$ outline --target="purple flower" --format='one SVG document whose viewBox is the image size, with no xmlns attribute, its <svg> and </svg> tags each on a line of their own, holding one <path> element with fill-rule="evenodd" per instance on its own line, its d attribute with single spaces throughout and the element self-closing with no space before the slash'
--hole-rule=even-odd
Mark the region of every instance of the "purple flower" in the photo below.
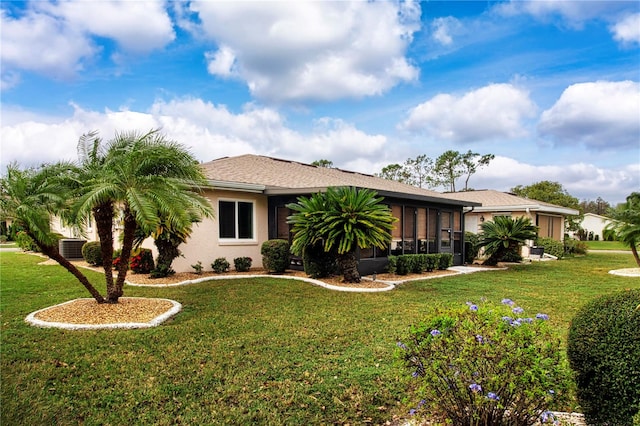
<svg viewBox="0 0 640 426">
<path fill-rule="evenodd" d="M 512 309 L 513 313 L 518 314 L 520 314 L 524 312 L 524 309 L 520 307 L 516 307 Z"/>
<path fill-rule="evenodd" d="M 554 394 L 555 396 L 555 392 L 556 391 L 552 390 L 547 391 L 549 392 L 549 394 L 553 396 Z"/>
<path fill-rule="evenodd" d="M 476 335 L 475 337 L 478 343 L 485 343 L 485 340 L 483 336 L 481 335 Z"/>
<path fill-rule="evenodd" d="M 434 337 L 438 336 L 442 334 L 439 330 L 435 329 L 431 331 L 430 334 Z"/>
<path fill-rule="evenodd" d="M 549 420 L 555 420 L 555 417 L 552 412 L 548 411 L 544 411 L 540 416 L 540 421 L 541 423 L 545 423 Z"/>
<path fill-rule="evenodd" d="M 427 400 L 423 399 L 419 401 L 418 406 L 418 407 L 422 407 L 425 403 L 426 405 L 426 401 Z"/>
<path fill-rule="evenodd" d="M 410 415 L 415 415 L 416 413 L 416 409 L 410 409 L 409 414 Z"/>
<path fill-rule="evenodd" d="M 511 321 L 510 325 L 514 327 L 517 327 L 521 325 L 521 321 L 520 319 L 516 319 L 512 321 Z"/>
<path fill-rule="evenodd" d="M 419 377 L 419 373 L 416 371 L 415 370 L 412 374 L 412 377 L 415 378 Z"/>
<path fill-rule="evenodd" d="M 502 299 L 502 303 L 506 305 L 513 306 L 515 304 L 511 299 L 505 298 L 506 299 Z"/>
<path fill-rule="evenodd" d="M 500 398 L 497 396 L 498 395 L 492 392 L 489 392 L 486 397 L 492 400 L 498 401 Z"/>
<path fill-rule="evenodd" d="M 537 315 L 536 313 L 536 319 L 543 320 L 548 320 L 549 318 L 550 317 L 546 314 L 542 313 L 538 313 Z"/>
<path fill-rule="evenodd" d="M 397 346 L 405 350 L 408 350 L 407 346 L 403 343 L 399 341 L 397 342 Z"/>
<path fill-rule="evenodd" d="M 478 311 L 478 306 L 474 304 L 470 305 L 470 310 L 476 312 L 474 311 Z"/>
<path fill-rule="evenodd" d="M 479 384 L 473 383 L 470 386 L 469 384 L 469 389 L 474 392 L 481 392 L 482 390 L 481 386 Z"/>
<path fill-rule="evenodd" d="M 503 316 L 502 319 L 503 321 L 508 322 L 509 322 L 509 323 L 513 321 L 513 319 L 511 317 L 507 316 Z"/>
<path fill-rule="evenodd" d="M 533 318 L 529 318 L 530 317 L 526 318 L 521 318 L 520 320 L 525 323 L 531 323 L 533 322 Z"/>
</svg>

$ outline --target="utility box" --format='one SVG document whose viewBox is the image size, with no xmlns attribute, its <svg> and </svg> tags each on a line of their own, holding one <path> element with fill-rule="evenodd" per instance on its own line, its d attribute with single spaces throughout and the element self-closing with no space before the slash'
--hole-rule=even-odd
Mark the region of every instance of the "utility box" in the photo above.
<svg viewBox="0 0 640 426">
<path fill-rule="evenodd" d="M 59 251 L 62 256 L 68 260 L 81 259 L 83 258 L 82 253 L 82 247 L 87 241 L 83 239 L 60 239 L 59 242 Z"/>
<path fill-rule="evenodd" d="M 537 256 L 542 257 L 544 254 L 544 247 L 534 247 L 536 246 L 529 248 L 529 252 L 530 256 Z"/>
</svg>

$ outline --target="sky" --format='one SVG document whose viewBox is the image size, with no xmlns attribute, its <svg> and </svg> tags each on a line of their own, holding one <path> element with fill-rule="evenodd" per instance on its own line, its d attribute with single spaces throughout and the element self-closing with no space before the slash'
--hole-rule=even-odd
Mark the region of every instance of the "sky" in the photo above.
<svg viewBox="0 0 640 426">
<path fill-rule="evenodd" d="M 341 169 L 373 174 L 385 167 L 422 154 L 434 159 L 448 150 L 496 155 L 493 161 L 470 178 L 469 188 L 506 191 L 545 180 L 559 182 L 568 193 L 582 201 L 602 198 L 615 205 L 640 188 L 640 1 L 403 1 L 280 1 L 51 1 L 41 0 L 28 2 L 0 1 L 1 41 L 0 163 L 3 172 L 12 161 L 24 167 L 62 160 L 77 160 L 76 146 L 81 135 L 96 130 L 106 142 L 120 131 L 160 129 L 167 137 L 185 145 L 201 163 L 225 156 L 256 154 L 308 163 L 325 158 Z"/>
</svg>

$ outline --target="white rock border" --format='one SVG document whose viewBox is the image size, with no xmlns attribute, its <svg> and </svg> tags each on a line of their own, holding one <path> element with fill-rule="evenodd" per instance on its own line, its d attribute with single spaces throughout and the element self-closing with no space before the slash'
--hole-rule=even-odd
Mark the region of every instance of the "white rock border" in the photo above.
<svg viewBox="0 0 640 426">
<path fill-rule="evenodd" d="M 610 274 L 619 276 L 632 277 L 640 277 L 640 268 L 626 268 L 624 269 L 612 270 L 608 272 Z"/>
<path fill-rule="evenodd" d="M 169 310 L 147 322 L 141 323 L 121 323 L 99 324 L 77 324 L 58 322 L 45 321 L 34 318 L 37 314 L 52 308 L 72 303 L 79 300 L 94 300 L 90 298 L 82 298 L 72 300 L 38 310 L 29 314 L 24 320 L 31 325 L 42 328 L 57 328 L 69 330 L 84 330 L 107 329 L 135 329 L 156 327 L 178 313 L 182 310 L 182 306 L 179 302 L 169 299 L 157 298 L 157 299 L 170 302 L 173 306 Z M 149 299 L 138 297 L 130 297 L 130 299 Z"/>
</svg>

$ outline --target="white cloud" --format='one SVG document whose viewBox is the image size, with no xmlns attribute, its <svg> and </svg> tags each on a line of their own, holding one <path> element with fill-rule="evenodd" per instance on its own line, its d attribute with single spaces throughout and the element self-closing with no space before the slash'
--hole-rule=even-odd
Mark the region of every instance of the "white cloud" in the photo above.
<svg viewBox="0 0 640 426">
<path fill-rule="evenodd" d="M 459 96 L 444 94 L 438 95 L 410 110 L 408 118 L 400 125 L 401 129 L 413 132 L 423 132 L 437 140 L 458 143 L 466 143 L 503 138 L 518 138 L 526 135 L 524 121 L 528 118 L 533 117 L 536 111 L 536 105 L 530 100 L 527 92 L 510 84 L 492 84 Z"/>
<path fill-rule="evenodd" d="M 1 58 L 3 66 L 3 86 L 11 74 L 21 70 L 32 71 L 55 78 L 70 78 L 82 69 L 85 63 L 101 51 L 94 42 L 92 37 L 97 36 L 115 40 L 123 51 L 133 53 L 145 53 L 164 46 L 175 38 L 171 21 L 162 2 L 106 1 L 97 2 L 75 1 L 47 2 L 39 1 L 30 3 L 20 16 L 10 16 L 6 10 L 0 10 L 2 27 L 1 38 L 2 47 Z"/>
<path fill-rule="evenodd" d="M 543 112 L 538 127 L 539 133 L 563 144 L 577 144 L 581 143 L 592 149 L 612 149 L 639 147 L 640 135 L 640 86 L 639 82 L 625 81 L 617 82 L 599 81 L 594 82 L 574 84 L 565 89 L 558 101 L 549 109 Z"/>
<path fill-rule="evenodd" d="M 525 186 L 545 180 L 559 182 L 569 194 L 581 200 L 586 199 L 595 199 L 600 196 L 605 200 L 615 204 L 624 201 L 625 197 L 640 187 L 640 163 L 632 161 L 626 166 L 608 169 L 593 164 L 579 163 L 560 165 L 535 165 L 524 163 L 514 159 L 501 156 L 497 156 L 490 164 L 471 177 L 470 186 L 476 189 L 493 189 L 503 191 L 508 191 L 519 184 Z"/>
<path fill-rule="evenodd" d="M 281 115 L 273 109 L 247 105 L 241 113 L 233 113 L 222 105 L 217 105 L 197 99 L 185 99 L 168 101 L 156 101 L 146 113 L 126 110 L 101 112 L 85 110 L 76 106 L 72 116 L 64 118 L 40 117 L 20 111 L 3 111 L 3 125 L 0 132 L 2 143 L 2 168 L 12 161 L 17 161 L 24 166 L 61 160 L 75 160 L 77 140 L 82 134 L 97 129 L 105 140 L 110 139 L 116 131 L 161 129 L 166 136 L 187 146 L 200 161 L 208 161 L 219 157 L 255 153 L 308 162 L 327 157 L 337 164 L 346 163 L 354 158 L 373 159 L 381 157 L 387 141 L 385 136 L 368 134 L 341 120 L 326 118 L 318 120 L 311 131 L 303 133 L 290 129 Z M 42 149 L 44 143 L 48 149 Z"/>
<path fill-rule="evenodd" d="M 217 52 L 205 52 L 205 58 L 207 61 L 207 69 L 210 74 L 217 75 L 224 77 L 229 77 L 235 74 L 234 69 L 234 65 L 236 61 L 235 55 L 230 47 L 222 46 Z"/>
<path fill-rule="evenodd" d="M 407 2 L 398 4 L 389 2 L 250 2 L 191 2 L 191 11 L 197 13 L 202 25 L 202 32 L 219 46 L 234 53 L 239 76 L 246 81 L 250 91 L 258 98 L 277 101 L 318 99 L 323 100 L 378 95 L 403 82 L 416 80 L 419 70 L 404 56 L 414 33 L 419 27 L 420 7 L 417 3 Z M 220 60 L 209 71 L 219 75 Z"/>
<path fill-rule="evenodd" d="M 640 13 L 633 14 L 630 14 L 614 24 L 611 28 L 611 32 L 613 33 L 614 39 L 625 45 L 634 45 L 632 44 L 640 45 Z"/>
<path fill-rule="evenodd" d="M 432 38 L 442 45 L 448 46 L 453 43 L 453 36 L 459 34 L 464 29 L 460 21 L 453 17 L 446 17 L 442 18 L 436 18 L 432 23 Z"/>
</svg>

